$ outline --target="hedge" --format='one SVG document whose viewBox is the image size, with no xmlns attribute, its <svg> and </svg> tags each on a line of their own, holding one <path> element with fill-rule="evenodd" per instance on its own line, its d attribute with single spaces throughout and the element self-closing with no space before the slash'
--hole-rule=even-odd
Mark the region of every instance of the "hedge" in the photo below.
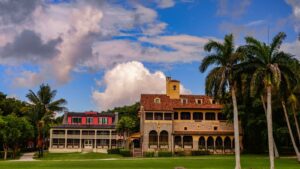
<svg viewBox="0 0 300 169">
<path fill-rule="evenodd" d="M 173 157 L 172 152 L 168 151 L 159 151 L 158 153 L 158 157 L 172 157 L 172 155 Z"/>
<path fill-rule="evenodd" d="M 107 150 L 108 154 L 120 154 L 120 148 L 117 148 L 113 149 L 109 149 Z"/>
<path fill-rule="evenodd" d="M 131 154 L 130 150 L 126 149 L 120 149 L 120 154 L 124 157 L 130 157 L 131 155 Z"/>
<path fill-rule="evenodd" d="M 196 150 L 192 151 L 192 156 L 198 156 L 205 155 L 209 155 L 209 151 L 207 150 Z"/>
<path fill-rule="evenodd" d="M 144 157 L 154 157 L 154 152 L 152 151 L 146 151 L 148 152 L 144 152 Z"/>
</svg>

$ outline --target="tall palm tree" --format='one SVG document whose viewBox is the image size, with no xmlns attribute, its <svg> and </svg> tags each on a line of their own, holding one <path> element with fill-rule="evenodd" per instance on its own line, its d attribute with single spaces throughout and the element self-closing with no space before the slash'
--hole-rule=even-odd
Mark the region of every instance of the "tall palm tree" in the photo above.
<svg viewBox="0 0 300 169">
<path fill-rule="evenodd" d="M 257 86 L 263 86 L 265 91 L 267 95 L 267 120 L 268 140 L 268 144 L 270 160 L 270 168 L 274 169 L 274 153 L 273 138 L 272 115 L 272 107 L 271 103 L 272 95 L 272 88 L 278 88 L 281 82 L 281 75 L 291 71 L 288 63 L 293 57 L 279 50 L 282 43 L 286 36 L 284 32 L 280 32 L 274 37 L 272 41 L 269 45 L 258 40 L 252 37 L 245 37 L 246 45 L 242 47 L 247 56 L 247 60 L 240 66 L 246 71 L 253 73 L 251 81 L 251 92 L 253 93 L 257 91 Z"/>
<path fill-rule="evenodd" d="M 231 94 L 233 107 L 234 125 L 235 154 L 235 159 L 236 163 L 235 165 L 235 169 L 241 169 L 240 157 L 240 153 L 239 130 L 239 125 L 237 104 L 236 95 L 236 87 L 235 72 L 235 68 L 239 62 L 242 58 L 242 53 L 237 52 L 234 45 L 234 38 L 232 34 L 230 34 L 225 36 L 223 43 L 211 40 L 204 47 L 205 51 L 212 53 L 204 58 L 199 68 L 202 73 L 206 71 L 209 66 L 216 66 L 209 73 L 206 78 L 206 93 L 211 95 L 218 96 L 225 93 L 225 90 L 229 88 Z"/>
<path fill-rule="evenodd" d="M 298 86 L 296 87 L 290 91 L 290 94 L 288 98 L 288 103 L 290 104 L 292 111 L 295 123 L 298 138 L 299 144 L 300 142 L 300 131 L 297 115 L 296 111 L 299 105 L 298 106 L 300 94 L 299 91 L 299 86 Z"/>
<path fill-rule="evenodd" d="M 56 90 L 52 90 L 50 86 L 47 84 L 41 84 L 39 90 L 36 94 L 31 90 L 29 90 L 29 92 L 26 96 L 29 100 L 32 110 L 33 115 L 32 120 L 35 125 L 37 129 L 38 146 L 41 150 L 43 147 L 43 141 L 45 132 L 45 127 L 48 127 L 50 122 L 54 118 L 55 114 L 55 112 L 59 112 L 67 109 L 63 106 L 67 103 L 65 99 L 62 99 L 54 100 L 55 97 L 57 92 Z"/>
</svg>

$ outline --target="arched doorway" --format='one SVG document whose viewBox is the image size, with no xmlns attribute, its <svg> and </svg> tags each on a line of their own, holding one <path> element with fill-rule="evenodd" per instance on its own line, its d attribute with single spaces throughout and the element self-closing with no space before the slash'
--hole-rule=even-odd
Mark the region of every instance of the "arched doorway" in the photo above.
<svg viewBox="0 0 300 169">
<path fill-rule="evenodd" d="M 210 135 L 207 140 L 207 149 L 214 149 L 214 141 L 212 137 Z"/>
<path fill-rule="evenodd" d="M 219 149 L 223 149 L 223 142 L 221 137 L 219 135 L 216 139 L 216 144 L 215 142 L 216 147 L 214 148 Z"/>
<path fill-rule="evenodd" d="M 231 139 L 227 136 L 226 138 L 225 136 L 224 143 L 224 148 L 227 149 L 231 149 Z"/>
<path fill-rule="evenodd" d="M 158 144 L 158 135 L 156 131 L 154 130 L 153 130 L 149 132 L 149 147 L 152 148 L 157 148 Z"/>
<path fill-rule="evenodd" d="M 188 149 L 192 149 L 193 147 L 193 141 L 192 136 L 184 136 L 183 139 L 183 148 Z"/>
<path fill-rule="evenodd" d="M 132 142 L 134 148 L 140 148 L 140 140 L 138 139 L 134 139 Z"/>
<path fill-rule="evenodd" d="M 198 145 L 199 149 L 206 149 L 205 144 L 205 139 L 202 135 L 199 139 Z"/>
<path fill-rule="evenodd" d="M 160 132 L 159 138 L 159 142 L 160 148 L 168 148 L 168 132 L 164 130 Z"/>
</svg>

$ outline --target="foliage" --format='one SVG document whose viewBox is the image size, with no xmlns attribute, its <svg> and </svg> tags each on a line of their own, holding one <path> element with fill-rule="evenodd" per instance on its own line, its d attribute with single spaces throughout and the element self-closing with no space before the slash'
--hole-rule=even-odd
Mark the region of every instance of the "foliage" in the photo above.
<svg viewBox="0 0 300 169">
<path fill-rule="evenodd" d="M 143 156 L 146 157 L 154 157 L 154 151 L 146 151 L 146 153 L 145 151 Z"/>
<path fill-rule="evenodd" d="M 120 149 L 120 154 L 124 157 L 131 157 L 131 153 L 130 150 L 126 149 Z"/>
<path fill-rule="evenodd" d="M 171 151 L 158 151 L 158 157 L 172 157 L 173 155 Z"/>
<path fill-rule="evenodd" d="M 209 155 L 210 154 L 208 150 L 196 150 L 192 151 L 192 156 L 198 156 L 205 155 Z"/>
<path fill-rule="evenodd" d="M 109 149 L 107 150 L 108 154 L 120 154 L 120 148 L 116 148 L 112 149 Z"/>
<path fill-rule="evenodd" d="M 123 116 L 118 122 L 116 128 L 119 132 L 126 132 L 130 131 L 134 128 L 136 124 L 135 125 L 135 121 L 132 117 L 128 116 Z"/>
</svg>

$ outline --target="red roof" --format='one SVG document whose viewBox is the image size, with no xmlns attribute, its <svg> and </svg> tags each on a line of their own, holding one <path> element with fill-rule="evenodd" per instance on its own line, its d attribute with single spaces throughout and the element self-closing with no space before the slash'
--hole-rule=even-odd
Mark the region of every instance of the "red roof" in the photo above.
<svg viewBox="0 0 300 169">
<path fill-rule="evenodd" d="M 140 102 L 144 109 L 144 110 L 149 111 L 172 111 L 175 109 L 221 109 L 223 105 L 219 104 L 212 104 L 210 101 L 211 97 L 203 95 L 180 95 L 180 99 L 170 99 L 170 97 L 165 94 L 142 94 L 141 96 L 141 100 Z M 198 104 L 196 103 L 196 99 L 202 99 L 202 104 Z M 160 98 L 160 103 L 155 103 L 154 100 L 156 98 Z M 187 103 L 183 103 L 182 104 L 181 99 L 188 99 Z"/>
</svg>

